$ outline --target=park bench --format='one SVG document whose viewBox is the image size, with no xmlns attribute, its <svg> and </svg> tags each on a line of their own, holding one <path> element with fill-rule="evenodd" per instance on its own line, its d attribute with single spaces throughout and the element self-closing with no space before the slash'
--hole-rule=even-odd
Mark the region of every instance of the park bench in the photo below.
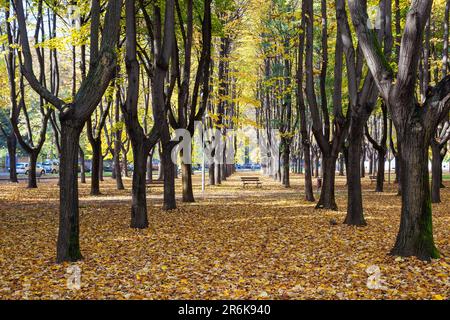
<svg viewBox="0 0 450 320">
<path fill-rule="evenodd" d="M 245 176 L 247 177 L 241 177 L 241 180 L 243 184 L 243 188 L 244 187 L 247 185 L 254 184 L 258 187 L 262 187 L 262 183 L 259 178 L 260 177 L 251 177 Z"/>
<path fill-rule="evenodd" d="M 146 186 L 148 190 L 151 186 L 162 186 L 164 185 L 164 181 L 162 180 L 154 180 L 150 181 L 146 181 Z"/>
<path fill-rule="evenodd" d="M 369 179 L 370 179 L 372 185 L 373 180 L 374 181 L 376 181 L 377 177 L 376 175 L 369 175 Z"/>
</svg>

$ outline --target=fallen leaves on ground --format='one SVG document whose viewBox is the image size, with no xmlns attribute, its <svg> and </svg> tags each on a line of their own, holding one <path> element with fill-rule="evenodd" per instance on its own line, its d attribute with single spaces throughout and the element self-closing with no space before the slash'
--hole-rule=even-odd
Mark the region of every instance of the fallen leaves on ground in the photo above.
<svg viewBox="0 0 450 320">
<path fill-rule="evenodd" d="M 24 183 L 14 185 L 7 183 L 0 183 L 0 298 L 5 299 L 434 299 L 450 299 L 450 235 L 449 188 L 442 189 L 443 204 L 433 205 L 433 217 L 435 241 L 443 257 L 428 263 L 414 259 L 388 256 L 398 230 L 400 214 L 400 199 L 396 194 L 396 185 L 388 185 L 384 193 L 373 193 L 374 186 L 364 179 L 364 209 L 368 226 L 359 228 L 342 225 L 346 209 L 346 190 L 344 177 L 337 177 L 336 195 L 339 211 L 314 210 L 314 204 L 303 200 L 303 175 L 292 175 L 292 188 L 287 189 L 271 179 L 263 178 L 263 188 L 242 188 L 238 173 L 219 186 L 207 187 L 204 200 L 200 188 L 200 175 L 194 175 L 196 203 L 184 205 L 179 198 L 177 210 L 166 212 L 161 210 L 162 187 L 153 185 L 148 195 L 149 220 L 152 226 L 145 230 L 133 230 L 129 228 L 130 214 L 130 181 L 126 179 L 126 190 L 117 191 L 113 180 L 107 177 L 101 186 L 103 195 L 97 197 L 89 196 L 89 184 L 80 185 L 81 228 L 80 243 L 84 258 L 81 262 L 58 264 L 54 263 L 58 220 L 58 191 L 55 181 L 41 182 L 38 189 L 26 189 Z M 69 266 L 79 266 L 81 277 L 80 289 L 68 289 Z M 177 181 L 177 196 L 181 193 L 180 181 Z M 377 288 L 375 281 L 381 281 Z"/>
</svg>

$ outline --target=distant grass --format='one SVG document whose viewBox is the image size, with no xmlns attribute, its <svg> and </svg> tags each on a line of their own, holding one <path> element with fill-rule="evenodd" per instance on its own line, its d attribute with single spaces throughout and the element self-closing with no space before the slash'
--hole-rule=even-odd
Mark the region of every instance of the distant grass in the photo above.
<svg viewBox="0 0 450 320">
<path fill-rule="evenodd" d="M 443 174 L 443 180 L 450 180 L 450 173 L 446 173 L 448 174 Z"/>
</svg>

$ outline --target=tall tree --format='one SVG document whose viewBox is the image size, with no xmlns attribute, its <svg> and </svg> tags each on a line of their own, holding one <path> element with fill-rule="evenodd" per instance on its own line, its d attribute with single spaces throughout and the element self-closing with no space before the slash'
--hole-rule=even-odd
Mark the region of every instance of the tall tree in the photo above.
<svg viewBox="0 0 450 320">
<path fill-rule="evenodd" d="M 362 78 L 362 65 L 360 53 L 363 46 L 360 42 L 355 50 L 353 43 L 350 28 L 348 21 L 344 0 L 338 0 L 336 4 L 337 8 L 337 12 L 338 26 L 342 35 L 346 60 L 348 81 L 349 101 L 351 113 L 349 133 L 348 168 L 347 180 L 348 192 L 348 201 L 347 214 L 344 223 L 350 225 L 366 225 L 363 213 L 361 179 L 361 169 L 360 164 L 362 144 L 362 139 L 364 135 L 364 127 L 368 119 L 374 108 L 378 95 L 378 91 L 375 85 L 374 79 L 371 73 L 367 74 L 360 89 L 360 82 Z M 391 13 L 390 4 L 390 0 L 380 0 L 380 17 L 382 17 L 377 29 L 371 30 L 373 39 L 379 44 L 384 38 L 385 42 L 384 50 L 387 57 L 389 56 L 392 46 L 392 40 L 390 36 L 390 17 Z M 367 8 L 367 1 L 363 0 L 359 5 L 363 8 Z M 371 22 L 367 19 L 365 23 Z"/>
<path fill-rule="evenodd" d="M 202 36 L 201 51 L 199 59 L 194 83 L 191 91 L 192 56 L 194 29 L 194 13 L 193 0 L 186 1 L 186 29 L 184 23 L 181 7 L 178 0 L 175 0 L 176 5 L 178 20 L 182 37 L 182 44 L 184 56 L 184 61 L 180 62 L 180 53 L 178 49 L 173 52 L 175 56 L 178 91 L 178 107 L 176 115 L 170 106 L 169 111 L 169 117 L 170 123 L 173 129 L 178 129 L 182 128 L 188 130 L 192 137 L 194 133 L 194 121 L 201 119 L 206 109 L 206 105 L 201 104 L 200 108 L 197 108 L 198 100 L 202 83 L 209 83 L 209 65 L 211 57 L 211 43 L 212 39 L 211 20 L 211 1 L 204 1 L 202 24 Z M 192 187 L 192 164 L 182 162 L 182 196 L 183 202 L 195 202 Z M 203 90 L 202 95 L 207 95 L 207 91 Z"/>
<path fill-rule="evenodd" d="M 306 22 L 306 38 L 305 61 L 306 83 L 306 94 L 312 121 L 312 131 L 322 154 L 323 182 L 320 197 L 316 207 L 326 209 L 337 210 L 334 187 L 335 183 L 336 160 L 342 147 L 348 131 L 348 117 L 343 115 L 342 108 L 342 72 L 343 50 L 343 42 L 340 36 L 340 30 L 338 29 L 336 39 L 335 62 L 334 71 L 333 112 L 334 116 L 333 135 L 330 134 L 330 116 L 328 112 L 326 102 L 327 98 L 324 86 L 326 71 L 323 70 L 327 67 L 328 59 L 326 40 L 327 34 L 326 28 L 323 27 L 321 35 L 322 41 L 322 64 L 320 81 L 320 93 L 321 109 L 319 109 L 315 91 L 314 78 L 313 53 L 314 37 L 314 25 L 313 0 L 304 0 L 304 18 Z M 322 9 L 323 24 L 326 24 L 326 2 L 322 1 L 321 5 Z M 322 111 L 322 118 L 319 112 Z"/>
<path fill-rule="evenodd" d="M 36 171 L 36 165 L 38 156 L 45 141 L 46 130 L 51 110 L 44 108 L 44 101 L 41 96 L 39 100 L 39 111 L 41 115 L 40 128 L 37 141 L 35 141 L 29 113 L 27 106 L 25 94 L 25 85 L 23 75 L 19 75 L 19 88 L 17 88 L 16 74 L 17 64 L 21 61 L 20 50 L 13 49 L 18 35 L 15 24 L 13 29 L 9 20 L 9 10 L 6 13 L 6 31 L 8 40 L 9 48 L 8 54 L 6 59 L 10 89 L 10 99 L 12 106 L 10 122 L 18 142 L 29 156 L 28 179 L 28 188 L 37 188 Z M 38 1 L 38 8 L 36 26 L 34 37 L 35 42 L 38 43 L 41 35 L 41 29 L 43 34 L 43 14 L 42 1 Z M 40 68 L 39 83 L 41 84 L 45 83 L 45 73 L 44 48 L 36 48 L 36 51 Z M 27 132 L 26 137 L 22 136 L 19 126 L 19 117 L 22 111 L 25 119 Z"/>
<path fill-rule="evenodd" d="M 412 0 L 401 40 L 399 57 L 398 72 L 395 78 L 385 56 L 380 50 L 373 31 L 367 27 L 367 12 L 360 2 L 349 0 L 349 7 L 357 36 L 370 71 L 374 78 L 381 95 L 388 107 L 392 116 L 401 150 L 400 158 L 402 193 L 402 208 L 400 226 L 395 245 L 391 251 L 392 255 L 409 256 L 415 256 L 424 260 L 439 257 L 439 253 L 434 244 L 432 222 L 432 214 L 428 167 L 428 151 L 431 137 L 434 133 L 438 124 L 449 111 L 450 105 L 450 77 L 446 76 L 434 87 L 429 90 L 423 103 L 418 102 L 415 93 L 417 81 L 417 71 L 425 25 L 430 16 L 432 4 L 432 0 Z"/>
<path fill-rule="evenodd" d="M 91 19 L 91 61 L 89 71 L 86 77 L 82 82 L 72 102 L 66 103 L 46 88 L 36 77 L 33 70 L 33 60 L 28 39 L 27 25 L 22 0 L 14 0 L 14 6 L 17 18 L 23 58 L 20 69 L 32 88 L 44 99 L 53 105 L 59 112 L 59 118 L 61 125 L 61 151 L 60 174 L 60 213 L 57 252 L 57 262 L 78 260 L 82 257 L 79 245 L 79 217 L 77 172 L 80 134 L 85 123 L 99 103 L 113 76 L 116 68 L 116 50 L 120 26 L 121 0 L 109 0 L 107 6 L 101 41 L 100 50 L 96 50 L 99 44 L 100 5 L 98 0 L 92 0 Z"/>
<path fill-rule="evenodd" d="M 297 81 L 297 101 L 300 120 L 300 127 L 301 141 L 303 149 L 304 161 L 304 170 L 305 192 L 305 199 L 308 201 L 315 201 L 312 186 L 311 154 L 311 149 L 309 137 L 307 129 L 306 109 L 305 105 L 303 89 L 303 80 L 304 76 L 303 71 L 303 63 L 305 40 L 305 25 L 306 21 L 302 15 L 301 30 L 299 33 L 299 43 L 298 54 L 297 73 L 296 77 Z M 304 5 L 305 1 L 302 1 L 302 12 L 304 9 Z"/>
<path fill-rule="evenodd" d="M 160 140 L 162 148 L 162 156 L 160 165 L 163 164 L 164 179 L 163 209 L 168 210 L 176 208 L 175 191 L 175 167 L 171 157 L 171 152 L 176 143 L 171 140 L 167 113 L 170 106 L 172 94 L 174 89 L 176 77 L 174 73 L 174 63 L 172 60 L 172 69 L 169 73 L 170 61 L 173 55 L 175 39 L 175 1 L 169 0 L 165 2 L 164 22 L 161 15 L 161 8 L 160 3 L 153 3 L 153 15 L 151 18 L 142 0 L 140 3 L 151 44 L 149 54 L 144 50 L 139 50 L 140 56 L 145 70 L 147 74 L 151 79 L 152 106 L 154 121 L 157 126 L 149 135 L 156 134 Z M 145 150 L 145 157 L 142 164 L 142 171 L 144 173 L 142 185 L 145 189 L 145 162 L 150 151 L 157 141 L 152 138 L 150 143 Z M 139 77 L 138 70 L 134 69 L 135 77 Z M 139 86 L 133 89 L 137 92 Z M 131 93 L 128 98 L 132 99 Z M 140 141 L 134 141 L 140 143 Z"/>
</svg>

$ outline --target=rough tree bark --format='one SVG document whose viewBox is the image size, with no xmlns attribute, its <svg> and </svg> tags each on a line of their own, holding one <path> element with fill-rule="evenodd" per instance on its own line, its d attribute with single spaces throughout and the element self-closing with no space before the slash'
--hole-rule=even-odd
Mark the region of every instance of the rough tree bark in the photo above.
<svg viewBox="0 0 450 320">
<path fill-rule="evenodd" d="M 44 99 L 53 105 L 59 112 L 61 128 L 60 194 L 60 218 L 57 247 L 57 262 L 80 260 L 81 256 L 79 245 L 79 223 L 77 179 L 77 171 L 79 148 L 79 138 L 84 124 L 98 105 L 113 76 L 116 66 L 116 47 L 119 36 L 121 4 L 121 0 L 109 0 L 107 6 L 100 50 L 98 51 L 100 8 L 100 1 L 94 0 L 92 4 L 91 17 L 91 65 L 88 75 L 82 82 L 79 89 L 72 102 L 68 104 L 59 98 L 42 85 L 34 74 L 32 65 L 33 61 L 29 43 L 27 37 L 19 37 L 22 47 L 23 61 L 20 69 L 32 88 Z M 19 31 L 23 35 L 28 35 L 25 15 L 22 1 L 16 0 L 14 2 Z"/>
<path fill-rule="evenodd" d="M 327 63 L 327 52 L 326 9 L 326 2 L 322 1 L 321 5 L 322 9 L 322 63 L 320 83 L 322 118 L 321 120 L 314 87 L 313 64 L 313 42 L 314 38 L 313 31 L 313 1 L 308 0 L 303 3 L 303 18 L 306 24 L 306 37 L 305 60 L 306 82 L 306 94 L 312 120 L 312 131 L 322 154 L 322 162 L 323 180 L 321 193 L 316 208 L 337 210 L 334 192 L 336 161 L 348 132 L 348 115 L 344 116 L 342 112 L 342 78 L 343 56 L 343 43 L 339 30 L 337 35 L 335 49 L 335 55 L 333 99 L 333 112 L 334 118 L 332 138 L 330 140 L 330 121 L 326 104 L 326 93 L 323 87 L 324 86 Z M 315 164 L 316 176 L 318 173 L 319 161 L 319 154 L 316 153 L 316 166 Z"/>
<path fill-rule="evenodd" d="M 421 105 L 417 100 L 415 94 L 418 61 L 419 61 L 425 24 L 430 16 L 432 0 L 413 0 L 407 15 L 400 47 L 398 71 L 395 83 L 393 73 L 386 61 L 385 55 L 377 49 L 372 30 L 367 27 L 367 12 L 358 1 L 349 1 L 349 6 L 358 39 L 370 70 L 373 75 L 382 97 L 390 110 L 397 133 L 398 140 L 401 147 L 400 158 L 402 193 L 402 205 L 400 226 L 395 245 L 391 251 L 392 255 L 409 256 L 416 256 L 424 261 L 439 257 L 439 253 L 434 244 L 432 226 L 432 214 L 428 167 L 428 150 L 431 138 L 435 131 L 438 124 L 449 111 L 450 105 L 450 77 L 447 76 L 434 87 L 429 89 L 424 101 Z"/>
</svg>

